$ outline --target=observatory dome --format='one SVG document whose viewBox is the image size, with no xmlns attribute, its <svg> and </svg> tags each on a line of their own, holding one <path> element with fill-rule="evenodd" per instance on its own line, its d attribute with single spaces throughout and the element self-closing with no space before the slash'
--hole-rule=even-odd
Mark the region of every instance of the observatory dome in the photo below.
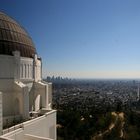
<svg viewBox="0 0 140 140">
<path fill-rule="evenodd" d="M 19 51 L 21 56 L 24 57 L 33 57 L 36 52 L 36 50 L 33 43 L 31 38 L 23 27 L 13 19 L 4 13 L 2 12 L 0 12 L 0 55 L 13 55 L 13 51 Z"/>
</svg>

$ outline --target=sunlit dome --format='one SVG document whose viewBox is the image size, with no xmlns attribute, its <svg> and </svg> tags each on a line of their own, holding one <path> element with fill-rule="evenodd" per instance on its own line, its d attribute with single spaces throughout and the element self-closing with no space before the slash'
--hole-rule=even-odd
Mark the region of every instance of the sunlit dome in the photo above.
<svg viewBox="0 0 140 140">
<path fill-rule="evenodd" d="M 33 43 L 31 38 L 22 26 L 17 23 L 17 22 L 7 15 L 5 13 L 1 12 L 0 13 L 0 54 L 7 55 L 13 55 L 12 51 L 19 51 L 21 56 L 24 57 L 33 57 L 33 56 L 36 52 L 36 50 Z"/>
</svg>

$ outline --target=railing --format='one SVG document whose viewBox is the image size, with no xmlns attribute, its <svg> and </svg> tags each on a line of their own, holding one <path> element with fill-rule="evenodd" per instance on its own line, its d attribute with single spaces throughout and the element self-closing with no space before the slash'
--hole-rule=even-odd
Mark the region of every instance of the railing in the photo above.
<svg viewBox="0 0 140 140">
<path fill-rule="evenodd" d="M 23 123 L 20 123 L 20 124 L 13 126 L 9 128 L 3 130 L 2 133 L 3 135 L 7 133 L 11 132 L 20 128 L 24 128 Z"/>
<path fill-rule="evenodd" d="M 2 135 L 3 135 L 16 130 L 20 128 L 24 129 L 24 125 L 34 123 L 35 121 L 39 121 L 39 120 L 44 118 L 45 117 L 46 117 L 50 114 L 54 112 L 56 110 L 48 110 L 50 111 L 44 110 L 44 115 L 39 116 L 37 117 L 33 117 L 26 121 L 13 126 L 5 129 L 2 131 Z M 46 112 L 46 113 L 45 114 L 45 112 Z"/>
</svg>

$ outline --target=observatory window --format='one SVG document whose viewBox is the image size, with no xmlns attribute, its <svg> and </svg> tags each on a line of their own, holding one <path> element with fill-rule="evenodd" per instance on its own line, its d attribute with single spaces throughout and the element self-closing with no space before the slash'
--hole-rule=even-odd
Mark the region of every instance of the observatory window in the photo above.
<svg viewBox="0 0 140 140">
<path fill-rule="evenodd" d="M 24 72 L 23 64 L 21 65 L 22 67 L 22 79 L 23 77 L 23 70 Z"/>
<path fill-rule="evenodd" d="M 28 79 L 30 76 L 30 68 L 28 63 Z"/>
<path fill-rule="evenodd" d="M 25 76 L 26 79 L 26 73 L 27 75 L 26 70 L 26 63 L 24 66 L 25 70 L 24 68 Z"/>
</svg>

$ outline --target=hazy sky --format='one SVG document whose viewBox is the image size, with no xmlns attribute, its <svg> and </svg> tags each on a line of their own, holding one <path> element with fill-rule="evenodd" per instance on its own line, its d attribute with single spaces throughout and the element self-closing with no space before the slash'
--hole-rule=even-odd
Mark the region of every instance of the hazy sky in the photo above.
<svg viewBox="0 0 140 140">
<path fill-rule="evenodd" d="M 38 54 L 42 57 L 43 61 L 43 72 L 44 76 L 49 75 L 58 75 L 66 77 L 85 78 L 140 78 L 140 0 L 0 0 L 0 10 L 5 12 L 12 17 L 18 21 L 21 25 L 25 27 L 32 38 L 35 44 Z"/>
</svg>

